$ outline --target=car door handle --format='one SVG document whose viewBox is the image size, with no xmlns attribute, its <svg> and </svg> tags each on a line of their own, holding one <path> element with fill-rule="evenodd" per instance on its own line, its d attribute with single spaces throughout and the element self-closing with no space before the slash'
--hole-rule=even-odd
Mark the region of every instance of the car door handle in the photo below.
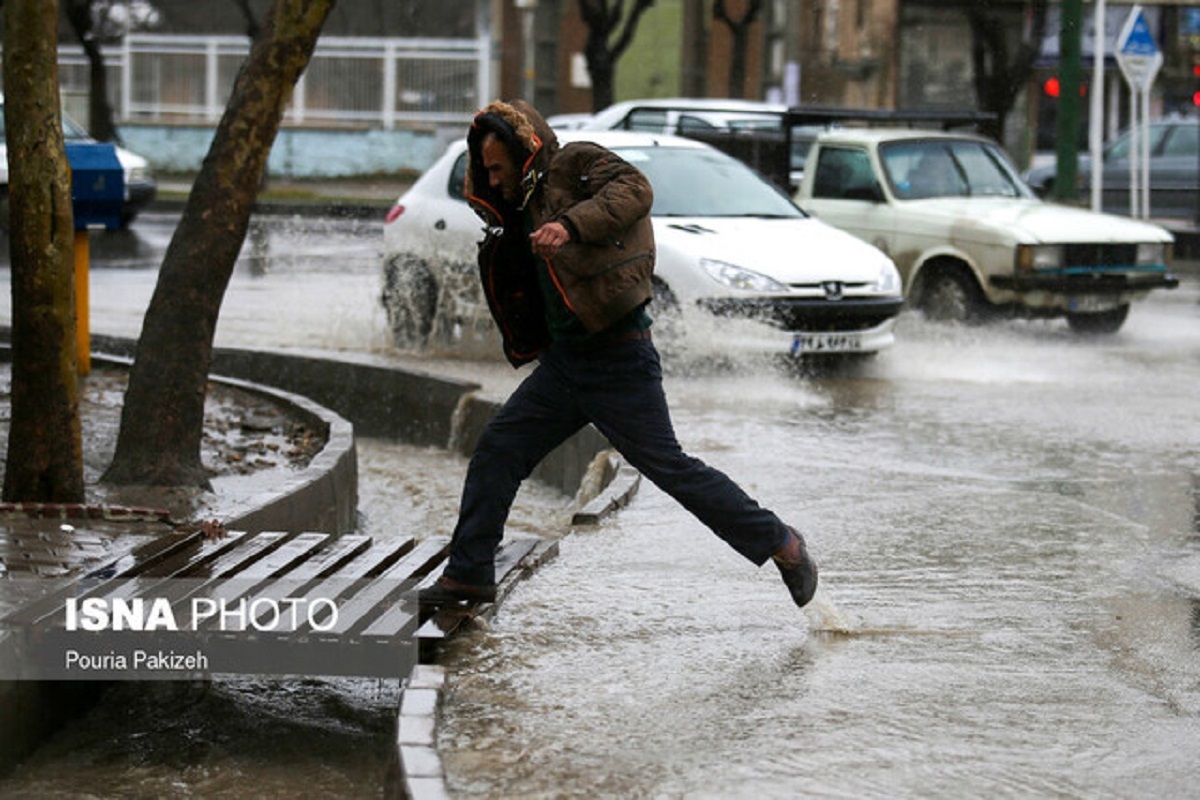
<svg viewBox="0 0 1200 800">
<path fill-rule="evenodd" d="M 446 223 L 444 219 L 438 219 L 434 224 L 434 228 L 440 231 L 446 229 Z"/>
</svg>

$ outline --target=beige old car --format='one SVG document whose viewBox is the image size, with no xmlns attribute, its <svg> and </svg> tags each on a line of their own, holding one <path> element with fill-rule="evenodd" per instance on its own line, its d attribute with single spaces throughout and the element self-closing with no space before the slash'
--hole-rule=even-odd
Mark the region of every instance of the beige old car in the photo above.
<svg viewBox="0 0 1200 800">
<path fill-rule="evenodd" d="M 1043 202 L 1021 180 L 1004 151 L 994 141 L 973 135 L 890 128 L 845 128 L 823 132 L 814 142 L 796 201 L 807 211 L 881 249 L 893 258 L 903 277 L 907 303 L 934 319 L 976 321 L 1003 314 L 1026 317 L 1064 317 L 1073 330 L 1083 333 L 1113 333 L 1124 323 L 1132 302 L 1156 288 L 1174 288 L 1179 280 L 1170 274 L 1173 238 L 1165 228 L 1141 221 Z"/>
</svg>

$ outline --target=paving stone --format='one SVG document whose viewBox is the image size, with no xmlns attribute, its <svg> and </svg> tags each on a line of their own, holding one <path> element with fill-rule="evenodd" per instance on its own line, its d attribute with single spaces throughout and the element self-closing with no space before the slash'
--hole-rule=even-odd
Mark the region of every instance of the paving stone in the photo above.
<svg viewBox="0 0 1200 800">
<path fill-rule="evenodd" d="M 439 692 L 427 689 L 406 689 L 403 694 L 400 712 L 401 716 L 432 716 L 436 714 L 439 706 L 441 697 Z"/>
<path fill-rule="evenodd" d="M 420 746 L 434 748 L 436 744 L 436 718 L 432 716 L 418 716 L 401 714 L 399 718 L 397 736 L 397 744 L 404 746 Z"/>
<path fill-rule="evenodd" d="M 429 689 L 440 690 L 444 688 L 446 681 L 446 669 L 440 665 L 420 664 L 414 668 L 407 684 L 407 689 Z"/>
<path fill-rule="evenodd" d="M 436 778 L 413 777 L 406 780 L 409 797 L 413 800 L 447 800 L 451 797 L 443 779 Z"/>
<path fill-rule="evenodd" d="M 431 747 L 411 746 L 400 746 L 400 752 L 405 774 L 411 778 L 440 778 L 444 776 L 443 766 L 440 757 L 435 749 Z"/>
</svg>

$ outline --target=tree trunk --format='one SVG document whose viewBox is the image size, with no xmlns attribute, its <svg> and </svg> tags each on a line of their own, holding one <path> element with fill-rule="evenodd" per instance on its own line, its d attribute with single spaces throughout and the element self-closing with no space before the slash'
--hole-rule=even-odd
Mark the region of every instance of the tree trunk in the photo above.
<svg viewBox="0 0 1200 800">
<path fill-rule="evenodd" d="M 749 38 L 750 30 L 762 9 L 762 0 L 748 0 L 745 5 L 741 17 L 737 20 L 729 13 L 724 0 L 713 0 L 713 18 L 727 27 L 732 38 L 731 56 L 728 77 L 728 97 L 740 99 L 745 97 L 748 66 Z"/>
<path fill-rule="evenodd" d="M 615 67 L 620 57 L 630 45 L 641 16 L 653 4 L 654 0 L 633 0 L 627 14 L 622 18 L 625 8 L 625 0 L 617 0 L 611 3 L 606 0 L 578 0 L 580 13 L 588 30 L 585 52 L 589 75 L 592 82 L 592 101 L 593 111 L 599 111 L 612 104 L 614 97 L 614 85 Z M 610 35 L 617 31 L 616 41 L 610 41 Z"/>
<path fill-rule="evenodd" d="M 231 97 L 189 197 L 181 222 L 169 244 L 144 323 L 125 399 L 116 451 L 104 480 L 118 484 L 209 485 L 199 456 L 207 378 L 219 309 L 247 230 L 252 209 L 289 93 L 307 64 L 334 0 L 274 0 L 261 37 L 255 43 L 235 82 Z"/>
<path fill-rule="evenodd" d="M 1006 120 L 1022 90 L 1026 88 L 1033 73 L 1035 60 L 1045 31 L 1048 0 L 1032 0 L 1028 5 L 1027 28 L 1017 40 L 1014 47 L 1010 48 L 1008 38 L 1011 33 L 1010 23 L 996 10 L 980 3 L 967 8 L 967 15 L 972 34 L 971 50 L 976 98 L 980 110 L 996 113 L 995 122 L 980 124 L 980 133 L 1003 143 Z"/>
<path fill-rule="evenodd" d="M 66 15 L 88 59 L 89 65 L 89 109 L 88 130 L 91 136 L 99 141 L 118 141 L 118 134 L 111 105 L 108 99 L 107 84 L 107 74 L 102 53 L 94 34 L 92 12 L 92 0 L 66 0 Z"/>
<path fill-rule="evenodd" d="M 5 502 L 82 502 L 84 498 L 81 434 L 77 392 L 74 302 L 74 238 L 69 171 L 63 143 L 57 69 L 57 32 L 58 8 L 56 0 L 8 0 L 4 3 L 3 74 L 7 98 L 5 114 L 9 166 L 11 283 L 13 318 L 11 416 L 3 493 Z"/>
<path fill-rule="evenodd" d="M 729 76 L 728 96 L 732 98 L 741 99 L 745 97 L 748 50 L 748 26 L 739 26 L 733 29 L 733 43 Z"/>
<path fill-rule="evenodd" d="M 594 33 L 588 36 L 588 43 L 585 49 L 585 54 L 592 86 L 592 109 L 593 113 L 603 110 L 614 102 L 614 65 L 606 44 L 602 41 L 593 44 Z"/>
</svg>

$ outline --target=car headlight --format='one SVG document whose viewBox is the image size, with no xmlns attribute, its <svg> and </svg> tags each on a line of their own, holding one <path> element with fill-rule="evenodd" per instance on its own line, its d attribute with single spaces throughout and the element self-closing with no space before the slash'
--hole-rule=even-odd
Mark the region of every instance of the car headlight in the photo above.
<svg viewBox="0 0 1200 800">
<path fill-rule="evenodd" d="M 765 275 L 725 262 L 702 258 L 699 265 L 715 280 L 725 286 L 739 291 L 769 293 L 777 293 L 790 291 L 787 286 Z"/>
<path fill-rule="evenodd" d="M 131 168 L 125 171 L 125 180 L 127 184 L 138 183 L 143 183 L 149 180 L 150 173 L 147 167 L 139 167 L 135 168 Z"/>
<path fill-rule="evenodd" d="M 1016 258 L 1016 268 L 1020 271 L 1043 270 L 1061 268 L 1064 263 L 1064 251 L 1062 245 L 1021 245 L 1017 247 Z"/>
<path fill-rule="evenodd" d="M 1170 246 L 1165 243 L 1143 243 L 1137 245 L 1136 258 L 1137 265 L 1165 265 L 1169 262 L 1169 257 Z"/>
<path fill-rule="evenodd" d="M 883 262 L 875 281 L 869 286 L 869 291 L 875 294 L 886 295 L 899 294 L 901 290 L 901 280 L 897 269 L 892 262 Z"/>
</svg>

